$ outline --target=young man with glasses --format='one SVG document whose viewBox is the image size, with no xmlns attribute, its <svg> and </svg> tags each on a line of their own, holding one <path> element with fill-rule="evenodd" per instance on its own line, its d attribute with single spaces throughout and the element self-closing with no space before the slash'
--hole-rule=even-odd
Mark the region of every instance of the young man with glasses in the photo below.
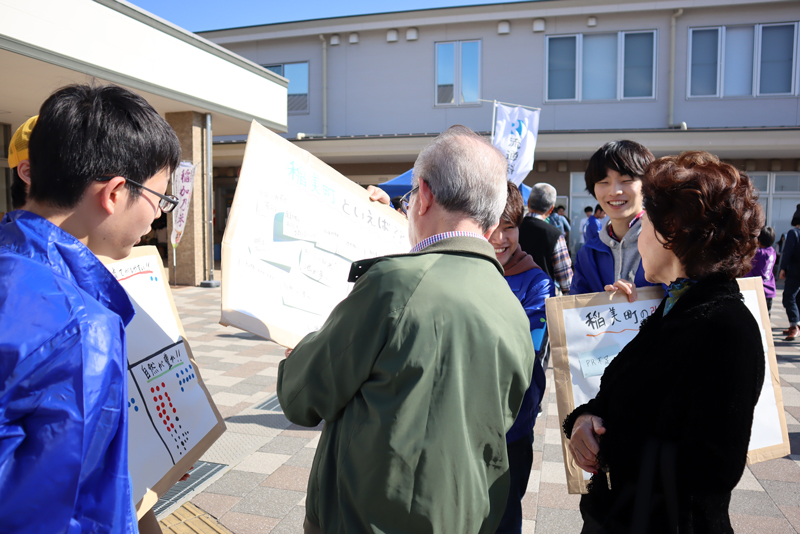
<svg viewBox="0 0 800 534">
<path fill-rule="evenodd" d="M 0 524 L 5 532 L 104 532 L 137 533 L 128 469 L 126 343 L 124 329 L 135 313 L 126 292 L 95 255 L 121 259 L 127 256 L 158 215 L 175 207 L 178 200 L 165 194 L 172 173 L 180 158 L 180 146 L 174 131 L 143 98 L 121 87 L 75 85 L 58 90 L 45 101 L 30 137 L 30 187 L 25 209 L 8 213 L 0 224 Z"/>
</svg>

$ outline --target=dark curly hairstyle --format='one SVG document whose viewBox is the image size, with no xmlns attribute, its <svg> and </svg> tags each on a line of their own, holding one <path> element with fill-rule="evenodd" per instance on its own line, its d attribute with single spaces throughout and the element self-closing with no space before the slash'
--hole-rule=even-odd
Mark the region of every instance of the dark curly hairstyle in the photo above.
<svg viewBox="0 0 800 534">
<path fill-rule="evenodd" d="M 694 151 L 656 159 L 646 168 L 643 180 L 644 207 L 655 230 L 664 238 L 664 247 L 672 250 L 684 266 L 688 277 L 698 279 L 717 274 L 733 279 L 748 272 L 757 247 L 757 239 L 763 227 L 764 215 L 757 199 L 758 195 L 748 176 L 708 152 Z"/>
<path fill-rule="evenodd" d="M 521 225 L 524 215 L 524 201 L 521 193 L 518 187 L 513 182 L 509 181 L 507 185 L 507 201 L 503 212 L 499 220 L 508 222 L 518 227 Z"/>
</svg>

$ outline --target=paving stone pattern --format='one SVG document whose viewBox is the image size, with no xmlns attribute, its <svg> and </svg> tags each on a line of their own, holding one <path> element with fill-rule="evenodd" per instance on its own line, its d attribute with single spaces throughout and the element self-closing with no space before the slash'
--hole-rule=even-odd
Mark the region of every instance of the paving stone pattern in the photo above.
<svg viewBox="0 0 800 534">
<path fill-rule="evenodd" d="M 302 533 L 306 486 L 322 426 L 310 429 L 294 425 L 287 421 L 277 406 L 272 412 L 255 408 L 274 395 L 278 365 L 285 351 L 282 347 L 235 328 L 219 325 L 220 289 L 176 288 L 173 293 L 192 350 L 208 388 L 229 428 L 202 459 L 231 466 L 225 473 L 193 496 L 191 502 L 215 518 L 234 534 L 279 533 Z M 772 312 L 772 324 L 792 455 L 748 467 L 732 496 L 730 512 L 735 531 L 741 534 L 776 534 L 800 532 L 800 342 L 784 342 L 780 331 L 788 325 L 778 292 Z M 552 369 L 547 369 L 548 384 L 543 403 L 543 412 L 534 429 L 534 463 L 523 507 L 523 534 L 567 534 L 580 532 L 582 523 L 579 511 L 579 496 L 567 494 Z"/>
</svg>

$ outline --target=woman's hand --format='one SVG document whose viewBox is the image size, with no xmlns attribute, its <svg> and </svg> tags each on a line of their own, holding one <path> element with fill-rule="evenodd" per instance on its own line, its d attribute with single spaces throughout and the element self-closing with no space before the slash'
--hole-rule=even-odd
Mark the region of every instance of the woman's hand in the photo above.
<svg viewBox="0 0 800 534">
<path fill-rule="evenodd" d="M 631 303 L 636 301 L 638 297 L 636 288 L 634 284 L 624 279 L 620 279 L 613 284 L 604 286 L 604 290 L 607 292 L 613 292 L 620 291 L 626 295 Z"/>
<path fill-rule="evenodd" d="M 597 454 L 599 450 L 598 436 L 605 434 L 606 430 L 603 424 L 603 420 L 599 417 L 589 414 L 583 414 L 576 419 L 573 427 L 570 441 L 568 446 L 571 454 L 580 468 L 593 474 L 598 472 L 599 466 L 597 459 Z"/>
</svg>

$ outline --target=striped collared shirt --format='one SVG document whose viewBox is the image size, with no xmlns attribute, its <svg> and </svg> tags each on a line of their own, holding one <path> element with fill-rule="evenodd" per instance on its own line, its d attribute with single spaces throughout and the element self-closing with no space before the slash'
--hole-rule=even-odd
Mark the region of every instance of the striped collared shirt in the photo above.
<svg viewBox="0 0 800 534">
<path fill-rule="evenodd" d="M 472 237 L 484 240 L 486 239 L 481 235 L 473 232 L 459 231 L 452 231 L 434 235 L 425 239 L 412 248 L 410 252 L 413 253 L 418 252 L 430 245 L 447 238 L 459 236 Z"/>
</svg>

